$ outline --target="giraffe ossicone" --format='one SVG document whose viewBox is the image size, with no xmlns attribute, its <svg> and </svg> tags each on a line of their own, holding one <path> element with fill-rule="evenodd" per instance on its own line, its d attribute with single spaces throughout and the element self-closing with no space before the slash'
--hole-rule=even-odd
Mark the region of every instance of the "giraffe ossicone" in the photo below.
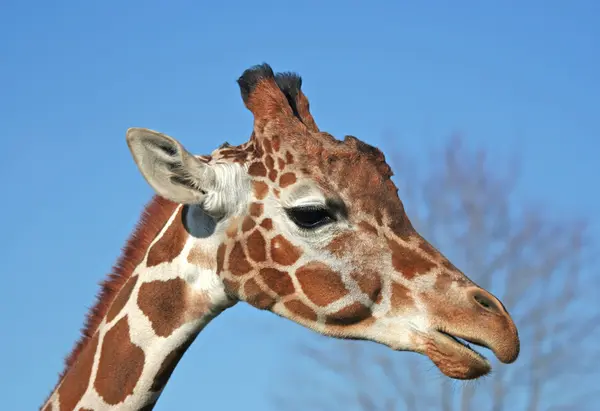
<svg viewBox="0 0 600 411">
<path fill-rule="evenodd" d="M 254 115 L 253 131 L 249 141 L 236 147 L 225 143 L 208 156 L 192 155 L 173 137 L 144 128 L 130 128 L 125 137 L 139 171 L 156 193 L 108 279 L 104 282 L 96 305 L 90 312 L 81 338 L 67 359 L 65 369 L 43 410 L 152 409 L 182 356 L 206 324 L 224 310 L 241 301 L 276 314 L 330 337 L 369 340 L 400 350 L 426 354 L 445 375 L 458 379 L 475 379 L 490 372 L 490 362 L 459 339 L 487 347 L 505 364 L 517 360 L 520 345 L 517 328 L 500 300 L 475 284 L 416 232 L 406 214 L 382 151 L 348 135 L 343 141 L 320 131 L 310 112 L 308 100 L 301 90 L 301 77 L 292 73 L 276 73 L 265 63 L 246 70 L 238 80 L 244 104 Z"/>
</svg>

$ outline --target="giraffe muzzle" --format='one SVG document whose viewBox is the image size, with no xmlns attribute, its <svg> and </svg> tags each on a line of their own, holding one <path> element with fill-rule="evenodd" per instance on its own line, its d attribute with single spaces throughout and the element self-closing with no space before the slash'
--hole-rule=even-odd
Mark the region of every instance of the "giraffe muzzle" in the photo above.
<svg viewBox="0 0 600 411">
<path fill-rule="evenodd" d="M 518 357 L 520 350 L 520 342 L 517 329 L 512 319 L 500 301 L 488 292 L 478 287 L 472 287 L 466 291 L 464 303 L 460 303 L 456 306 L 446 306 L 438 315 L 437 320 L 430 330 L 422 335 L 422 352 L 429 357 L 444 374 L 454 379 L 474 379 L 488 374 L 491 370 L 491 364 L 483 355 L 473 349 L 471 344 L 491 350 L 499 361 L 506 364 L 514 362 Z"/>
</svg>

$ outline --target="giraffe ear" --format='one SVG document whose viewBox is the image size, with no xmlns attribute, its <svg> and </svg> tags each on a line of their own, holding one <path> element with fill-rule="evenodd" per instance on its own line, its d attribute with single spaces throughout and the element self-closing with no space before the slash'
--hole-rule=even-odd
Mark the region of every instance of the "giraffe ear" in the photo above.
<svg viewBox="0 0 600 411">
<path fill-rule="evenodd" d="M 199 204 L 203 202 L 209 192 L 215 189 L 216 174 L 213 168 L 191 154 L 176 140 L 166 135 L 152 130 L 141 128 L 129 128 L 126 134 L 127 144 L 139 169 L 146 180 L 150 185 L 160 196 L 180 204 Z"/>
</svg>

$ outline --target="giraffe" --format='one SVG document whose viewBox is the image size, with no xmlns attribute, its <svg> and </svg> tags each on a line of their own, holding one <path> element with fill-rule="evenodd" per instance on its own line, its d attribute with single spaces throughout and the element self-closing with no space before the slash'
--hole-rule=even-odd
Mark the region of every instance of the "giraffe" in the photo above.
<svg viewBox="0 0 600 411">
<path fill-rule="evenodd" d="M 137 168 L 155 192 L 108 279 L 104 280 L 95 306 L 89 311 L 82 335 L 69 356 L 55 388 L 41 408 L 48 410 L 153 410 L 176 365 L 204 327 L 222 312 L 240 302 L 274 313 L 331 338 L 369 340 L 399 351 L 409 351 L 427 356 L 446 376 L 455 379 L 476 379 L 491 372 L 490 362 L 467 343 L 488 347 L 502 363 L 512 363 L 518 358 L 520 346 L 517 328 L 503 304 L 497 298 L 474 283 L 416 231 L 407 216 L 383 152 L 351 135 L 340 140 L 319 129 L 311 113 L 300 75 L 289 72 L 275 74 L 267 63 L 246 69 L 238 80 L 243 102 L 255 118 L 250 139 L 237 147 L 225 143 L 209 155 L 192 155 L 176 138 L 145 128 L 128 128 L 125 138 Z"/>
</svg>

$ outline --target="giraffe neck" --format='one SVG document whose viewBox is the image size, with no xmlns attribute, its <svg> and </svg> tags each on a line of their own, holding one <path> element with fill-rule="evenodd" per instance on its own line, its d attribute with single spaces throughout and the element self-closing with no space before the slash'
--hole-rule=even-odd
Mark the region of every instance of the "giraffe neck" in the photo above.
<svg viewBox="0 0 600 411">
<path fill-rule="evenodd" d="M 214 222 L 197 208 L 171 204 L 162 199 L 154 199 L 167 207 L 154 215 L 147 208 L 146 221 L 141 223 L 131 240 L 144 243 L 144 224 L 151 220 L 159 233 L 145 242 L 143 250 L 138 250 L 140 262 L 131 266 L 131 272 L 118 272 L 119 287 L 111 293 L 105 290 L 111 286 L 110 280 L 91 315 L 98 314 L 97 325 L 93 330 L 94 318 L 89 319 L 84 338 L 67 361 L 67 368 L 43 409 L 60 410 L 152 409 L 180 359 L 202 329 L 223 310 L 233 305 L 234 301 L 226 295 L 221 281 L 216 273 L 216 258 L 218 245 Z M 128 262 L 121 260 L 120 268 L 126 267 Z M 101 299 L 113 296 L 110 302 Z"/>
</svg>

